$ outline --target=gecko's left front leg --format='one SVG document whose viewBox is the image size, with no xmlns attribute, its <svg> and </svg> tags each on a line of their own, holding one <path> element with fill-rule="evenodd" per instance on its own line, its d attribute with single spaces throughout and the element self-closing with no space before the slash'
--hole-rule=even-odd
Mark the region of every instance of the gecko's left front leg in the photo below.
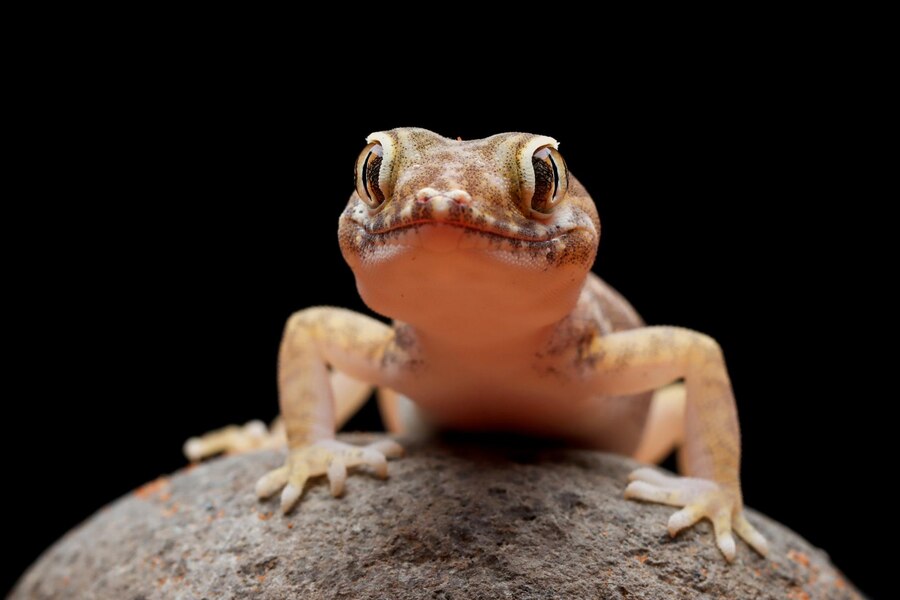
<svg viewBox="0 0 900 600">
<path fill-rule="evenodd" d="M 733 393 L 721 350 L 712 338 L 690 330 L 672 327 L 650 327 L 619 332 L 594 339 L 591 348 L 593 389 L 605 395 L 629 395 L 655 389 L 681 378 L 685 380 L 686 396 L 684 445 L 681 450 L 688 477 L 671 477 L 646 467 L 633 472 L 625 492 L 627 498 L 667 504 L 683 508 L 669 518 L 668 530 L 672 535 L 706 517 L 713 523 L 718 547 L 730 562 L 735 556 L 734 531 L 759 553 L 765 555 L 768 551 L 766 541 L 745 518 L 739 477 L 740 435 Z"/>
</svg>

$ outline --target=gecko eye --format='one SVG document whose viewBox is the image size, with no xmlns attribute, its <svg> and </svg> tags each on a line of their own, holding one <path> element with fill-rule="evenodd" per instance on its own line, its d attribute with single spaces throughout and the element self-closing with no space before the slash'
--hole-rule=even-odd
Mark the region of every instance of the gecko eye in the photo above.
<svg viewBox="0 0 900 600">
<path fill-rule="evenodd" d="M 357 160 L 355 175 L 356 189 L 359 196 L 371 209 L 376 209 L 384 203 L 385 195 L 380 186 L 380 175 L 383 158 L 383 150 L 381 144 L 377 142 L 370 142 L 363 150 Z"/>
<path fill-rule="evenodd" d="M 568 171 L 564 160 L 557 150 L 551 146 L 542 146 L 535 151 L 532 157 L 532 164 L 534 172 L 534 193 L 530 203 L 531 210 L 539 216 L 549 216 L 557 205 L 565 198 L 568 185 Z"/>
</svg>

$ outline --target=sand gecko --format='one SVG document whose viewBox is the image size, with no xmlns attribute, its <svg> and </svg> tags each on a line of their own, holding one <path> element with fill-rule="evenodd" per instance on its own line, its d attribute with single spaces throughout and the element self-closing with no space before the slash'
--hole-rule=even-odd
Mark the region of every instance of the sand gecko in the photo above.
<svg viewBox="0 0 900 600">
<path fill-rule="evenodd" d="M 718 547 L 730 562 L 736 554 L 733 530 L 760 554 L 767 554 L 766 539 L 744 518 L 739 473 L 739 428 L 732 390 L 720 346 L 707 335 L 677 327 L 647 327 L 623 297 L 590 271 L 598 246 L 601 225 L 593 200 L 567 167 L 552 137 L 510 132 L 479 140 L 452 140 L 423 129 L 405 128 L 371 134 L 356 164 L 356 188 L 339 220 L 338 239 L 364 302 L 375 312 L 395 320 L 392 325 L 340 308 L 316 307 L 299 311 L 288 319 L 280 351 L 278 380 L 283 431 L 289 447 L 286 465 L 261 477 L 256 490 L 261 499 L 281 491 L 281 506 L 286 513 L 299 501 L 308 477 L 327 475 L 333 495 L 341 495 L 349 466 L 367 464 L 386 477 L 388 457 L 400 456 L 400 447 L 390 439 L 361 448 L 336 441 L 335 432 L 377 385 L 383 392 L 378 401 L 390 430 L 397 432 L 421 424 L 465 430 L 506 430 L 567 439 L 581 445 L 631 455 L 650 463 L 663 458 L 677 443 L 684 477 L 672 477 L 646 467 L 632 472 L 625 497 L 681 507 L 667 522 L 671 536 L 706 517 L 713 522 Z M 197 459 L 219 452 L 273 444 L 279 433 L 267 434 L 261 424 L 226 428 L 186 442 L 188 458 Z M 683 385 L 663 387 L 682 379 Z"/>
</svg>

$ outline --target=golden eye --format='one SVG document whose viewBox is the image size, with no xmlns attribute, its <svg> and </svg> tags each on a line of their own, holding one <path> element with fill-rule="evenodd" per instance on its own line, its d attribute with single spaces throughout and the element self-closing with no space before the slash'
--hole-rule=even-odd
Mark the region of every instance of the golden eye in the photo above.
<svg viewBox="0 0 900 600">
<path fill-rule="evenodd" d="M 564 160 L 557 150 L 551 146 L 542 146 L 535 151 L 532 157 L 532 165 L 534 172 L 534 192 L 531 202 L 531 210 L 541 216 L 549 216 L 557 205 L 565 198 L 568 185 L 568 171 Z"/>
<path fill-rule="evenodd" d="M 385 200 L 385 195 L 380 186 L 380 175 L 383 158 L 383 150 L 381 144 L 377 142 L 371 142 L 362 151 L 357 161 L 355 173 L 356 190 L 359 196 L 370 208 L 375 209 L 382 205 Z"/>
</svg>

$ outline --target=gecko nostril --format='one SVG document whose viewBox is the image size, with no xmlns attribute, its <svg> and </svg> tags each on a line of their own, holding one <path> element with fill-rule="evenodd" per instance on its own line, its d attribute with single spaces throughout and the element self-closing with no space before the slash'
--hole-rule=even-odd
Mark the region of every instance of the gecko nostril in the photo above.
<svg viewBox="0 0 900 600">
<path fill-rule="evenodd" d="M 456 203 L 462 205 L 468 205 L 472 203 L 472 199 L 469 193 L 464 190 L 453 190 L 445 195 Z"/>
<path fill-rule="evenodd" d="M 427 187 L 421 189 L 417 192 L 415 196 L 416 202 L 422 203 L 426 203 L 430 201 L 433 197 L 440 195 L 440 192 L 432 188 Z"/>
</svg>

